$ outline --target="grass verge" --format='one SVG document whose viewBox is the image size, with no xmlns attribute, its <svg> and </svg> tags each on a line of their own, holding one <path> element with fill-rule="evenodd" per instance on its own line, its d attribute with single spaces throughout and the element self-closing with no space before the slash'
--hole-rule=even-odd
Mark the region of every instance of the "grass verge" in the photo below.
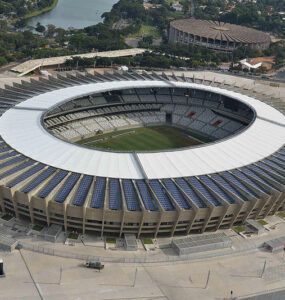
<svg viewBox="0 0 285 300">
<path fill-rule="evenodd" d="M 139 38 L 143 37 L 150 36 L 153 38 L 160 38 L 161 36 L 161 35 L 157 27 L 153 26 L 147 25 L 142 24 L 139 31 L 136 33 L 130 35 L 127 37 L 134 38 Z"/>
<path fill-rule="evenodd" d="M 266 221 L 262 220 L 258 220 L 258 223 L 263 226 L 268 224 Z"/>
<path fill-rule="evenodd" d="M 12 219 L 13 217 L 13 216 L 6 214 L 2 216 L 2 219 L 8 221 Z"/>
<path fill-rule="evenodd" d="M 58 1 L 59 0 L 54 0 L 53 4 L 50 6 L 43 8 L 43 9 L 32 12 L 24 16 L 24 19 L 28 19 L 34 17 L 35 17 L 42 14 L 50 11 L 57 5 Z"/>
<path fill-rule="evenodd" d="M 39 232 L 43 230 L 44 227 L 39 225 L 34 225 L 32 229 Z"/>
<path fill-rule="evenodd" d="M 277 215 L 282 218 L 285 218 L 285 213 L 281 212 L 280 211 Z"/>
<path fill-rule="evenodd" d="M 68 238 L 71 239 L 77 240 L 79 236 L 79 234 L 75 233 L 69 233 Z"/>
<path fill-rule="evenodd" d="M 241 226 L 235 226 L 234 228 L 236 232 L 240 233 L 245 231 L 243 227 Z"/>
<path fill-rule="evenodd" d="M 115 244 L 116 242 L 116 238 L 112 238 L 108 237 L 107 239 L 106 237 L 106 243 L 108 243 Z"/>
<path fill-rule="evenodd" d="M 149 244 L 153 244 L 153 242 L 151 238 L 142 238 L 142 240 L 145 245 Z"/>
</svg>

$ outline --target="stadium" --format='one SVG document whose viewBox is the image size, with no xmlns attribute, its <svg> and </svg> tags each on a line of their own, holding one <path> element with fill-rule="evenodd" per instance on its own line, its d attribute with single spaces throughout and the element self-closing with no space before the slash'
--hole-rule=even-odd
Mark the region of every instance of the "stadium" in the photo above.
<svg viewBox="0 0 285 300">
<path fill-rule="evenodd" d="M 141 236 L 169 236 L 217 230 L 244 223 L 248 219 L 260 219 L 284 209 L 285 173 L 285 120 L 282 101 L 224 82 L 182 76 L 153 73 L 115 72 L 100 74 L 80 73 L 61 75 L 16 83 L 1 90 L 0 101 L 1 116 L 0 121 L 0 184 L 1 193 L 0 202 L 2 211 L 28 220 L 33 224 L 58 224 L 64 226 L 65 231 L 74 230 L 99 234 L 121 236 L 127 232 Z"/>
<path fill-rule="evenodd" d="M 194 45 L 206 47 L 216 51 L 231 52 L 240 47 L 247 46 L 256 49 L 267 49 L 270 43 L 270 39 L 269 35 L 263 32 L 242 26 L 222 22 L 207 20 L 200 20 L 192 18 L 188 19 L 175 20 L 170 23 L 169 36 L 169 42 L 174 43 L 192 44 Z"/>
</svg>

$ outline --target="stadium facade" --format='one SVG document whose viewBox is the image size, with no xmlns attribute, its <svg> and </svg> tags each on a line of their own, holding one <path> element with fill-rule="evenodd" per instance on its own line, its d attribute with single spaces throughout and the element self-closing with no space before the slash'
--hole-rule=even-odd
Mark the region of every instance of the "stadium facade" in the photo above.
<svg viewBox="0 0 285 300">
<path fill-rule="evenodd" d="M 0 122 L 1 143 L 0 147 L 0 202 L 2 211 L 13 214 L 19 218 L 27 218 L 31 223 L 56 224 L 62 225 L 66 231 L 71 230 L 117 235 L 128 233 L 153 236 L 196 233 L 230 227 L 235 224 L 241 224 L 247 219 L 260 219 L 285 208 L 285 151 L 284 146 L 285 134 L 282 101 L 257 94 L 239 87 L 220 82 L 193 78 L 153 74 L 117 73 L 111 74 L 78 74 L 38 79 L 7 87 L 1 91 L 0 102 L 1 113 Z M 212 142 L 194 147 L 152 152 L 129 152 L 94 149 L 73 142 L 100 133 L 152 124 L 169 124 L 209 138 Z"/>
<path fill-rule="evenodd" d="M 270 39 L 269 35 L 263 32 L 242 26 L 222 22 L 207 20 L 200 20 L 192 18 L 188 19 L 175 20 L 170 23 L 169 36 L 169 41 L 172 43 L 176 43 L 189 44 L 206 47 L 218 51 L 231 52 L 240 47 L 245 46 L 251 47 L 251 48 L 263 50 L 268 48 L 270 44 Z"/>
</svg>

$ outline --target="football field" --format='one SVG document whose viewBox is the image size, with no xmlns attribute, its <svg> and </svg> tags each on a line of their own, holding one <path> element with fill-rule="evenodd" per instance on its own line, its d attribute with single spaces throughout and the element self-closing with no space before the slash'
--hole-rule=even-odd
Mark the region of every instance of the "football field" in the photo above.
<svg viewBox="0 0 285 300">
<path fill-rule="evenodd" d="M 199 136 L 189 131 L 170 126 L 154 126 L 150 127 L 134 128 L 95 136 L 90 138 L 79 141 L 78 143 L 90 147 L 103 148 L 103 149 L 127 151 L 150 151 L 179 148 L 192 146 L 201 144 L 205 142 L 209 142 L 210 140 L 204 137 Z"/>
</svg>

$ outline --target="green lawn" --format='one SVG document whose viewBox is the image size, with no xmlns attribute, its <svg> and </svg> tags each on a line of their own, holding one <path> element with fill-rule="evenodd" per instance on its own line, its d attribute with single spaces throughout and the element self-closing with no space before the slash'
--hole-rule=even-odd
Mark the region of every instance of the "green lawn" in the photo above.
<svg viewBox="0 0 285 300">
<path fill-rule="evenodd" d="M 277 215 L 282 218 L 285 218 L 285 213 L 281 212 L 280 211 Z"/>
<path fill-rule="evenodd" d="M 13 216 L 6 214 L 2 216 L 2 219 L 8 221 L 12 219 L 13 217 Z"/>
<path fill-rule="evenodd" d="M 108 243 L 115 244 L 116 242 L 116 238 L 112 238 L 108 237 L 107 239 L 106 237 L 106 243 Z"/>
<path fill-rule="evenodd" d="M 263 226 L 268 224 L 266 221 L 262 220 L 258 220 L 258 223 Z"/>
<path fill-rule="evenodd" d="M 143 243 L 146 244 L 153 244 L 153 242 L 151 238 L 142 238 Z"/>
<path fill-rule="evenodd" d="M 42 231 L 43 227 L 44 226 L 36 225 L 32 228 L 32 229 L 36 231 L 40 231 L 38 232 Z"/>
<path fill-rule="evenodd" d="M 147 37 L 145 36 L 150 36 L 154 38 L 158 38 L 162 36 L 161 35 L 157 27 L 142 24 L 139 31 L 138 32 L 134 34 L 130 34 L 129 37 L 137 38 L 141 38 L 142 36 Z"/>
<path fill-rule="evenodd" d="M 88 143 L 87 147 L 92 147 L 108 149 L 112 150 L 135 151 L 149 151 L 178 148 L 187 147 L 201 144 L 203 143 L 184 135 L 187 134 L 191 135 L 197 138 L 199 137 L 188 131 L 169 126 L 156 126 L 152 127 L 147 127 L 123 130 L 93 137 L 83 140 L 77 142 L 80 144 L 84 144 Z M 127 132 L 130 133 L 122 136 L 112 137 L 112 136 Z M 102 138 L 108 138 L 102 141 L 98 141 Z M 210 141 L 206 138 L 203 142 Z M 203 137 L 199 136 L 202 141 Z M 93 141 L 97 141 L 98 142 L 91 143 Z"/>
<path fill-rule="evenodd" d="M 79 234 L 75 233 L 69 233 L 68 238 L 71 239 L 77 240 L 79 236 Z"/>
<path fill-rule="evenodd" d="M 234 227 L 235 231 L 239 233 L 244 231 L 244 228 L 241 226 L 236 226 Z"/>
</svg>

